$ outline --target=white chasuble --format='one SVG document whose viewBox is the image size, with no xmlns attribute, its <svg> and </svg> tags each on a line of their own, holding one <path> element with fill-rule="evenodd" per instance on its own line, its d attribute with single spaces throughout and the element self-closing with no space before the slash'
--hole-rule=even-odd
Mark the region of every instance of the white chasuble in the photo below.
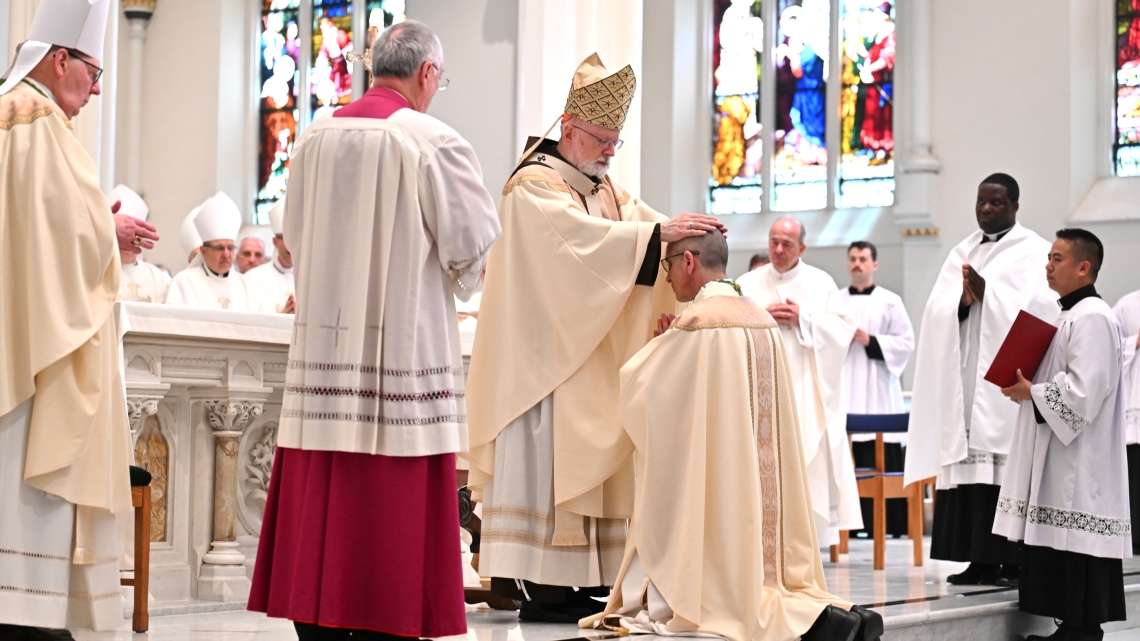
<svg viewBox="0 0 1140 641">
<path fill-rule="evenodd" d="M 482 183 L 480 166 L 471 146 L 444 122 L 410 109 L 400 109 L 388 118 L 323 118 L 313 124 L 296 144 L 286 202 L 284 237 L 295 264 L 297 310 L 287 375 L 278 445 L 291 448 L 400 456 L 426 456 L 464 451 L 467 445 L 464 375 L 453 295 L 469 296 L 476 287 L 488 251 L 501 232 L 491 198 Z"/>
<path fill-rule="evenodd" d="M 621 423 L 636 448 L 637 481 L 635 505 L 621 573 L 603 613 L 583 620 L 580 626 L 619 627 L 637 633 L 691 636 L 719 636 L 734 641 L 795 641 L 809 629 L 828 604 L 847 609 L 852 605 L 827 592 L 797 420 L 794 388 L 781 333 L 773 319 L 750 298 L 739 296 L 728 283 L 710 282 L 664 334 L 654 339 L 621 369 Z"/>
<path fill-rule="evenodd" d="M 274 312 L 273 308 L 266 300 L 256 286 L 234 268 L 225 276 L 214 274 L 204 263 L 196 267 L 189 267 L 176 275 L 171 284 L 166 300 L 166 304 L 213 309 L 226 309 L 238 311 L 263 312 Z"/>
<path fill-rule="evenodd" d="M 242 275 L 259 290 L 273 311 L 280 313 L 284 311 L 290 297 L 295 295 L 295 283 L 293 269 L 284 267 L 275 259 L 253 269 Z"/>
<path fill-rule="evenodd" d="M 1109 305 L 1099 298 L 1091 286 L 1073 293 L 1094 292 L 1060 313 L 1058 330 L 1032 383 L 1032 401 L 1021 402 L 1006 476 L 1002 485 L 993 532 L 1013 541 L 1104 558 L 1131 558 L 1132 546 L 1121 383 L 1122 362 L 1120 329 Z"/>
<path fill-rule="evenodd" d="M 961 484 L 1000 485 L 1017 417 L 1017 407 L 1002 395 L 999 387 L 983 379 L 1019 311 L 1023 310 L 1051 323 L 1058 315 L 1057 295 L 1047 288 L 1044 270 L 1051 243 L 1017 223 L 994 241 L 983 242 L 984 235 L 979 229 L 953 248 L 945 261 L 924 310 L 917 349 L 905 469 L 905 484 L 938 476 L 938 489 L 949 489 Z M 983 300 L 972 305 L 963 321 L 958 315 L 962 292 L 962 265 L 968 263 L 987 281 Z"/>
<path fill-rule="evenodd" d="M 838 530 L 853 530 L 862 528 L 862 519 L 852 457 L 846 431 L 846 412 L 843 398 L 844 366 L 856 327 L 846 308 L 843 298 L 834 281 L 827 273 L 801 261 L 783 274 L 768 264 L 742 276 L 737 280 L 744 293 L 764 309 L 776 303 L 795 302 L 800 308 L 799 326 L 780 325 L 796 400 L 804 454 L 821 541 L 825 546 L 838 543 Z"/>
<path fill-rule="evenodd" d="M 117 300 L 137 302 L 164 303 L 172 280 L 170 276 L 157 267 L 145 261 L 139 259 L 132 263 L 122 265 L 122 272 Z"/>
<path fill-rule="evenodd" d="M 1140 358 L 1138 358 L 1137 342 L 1140 338 L 1140 291 L 1135 291 L 1121 298 L 1113 309 L 1124 336 L 1122 347 L 1123 357 L 1123 369 L 1122 392 L 1126 433 L 1126 441 L 1128 445 L 1140 443 Z"/>
<path fill-rule="evenodd" d="M 846 412 L 858 414 L 889 414 L 906 412 L 900 380 L 914 348 L 914 331 L 903 301 L 898 295 L 874 284 L 869 292 L 857 293 L 851 287 L 840 291 L 856 327 L 865 330 L 873 339 L 867 347 L 854 340 L 849 347 L 845 365 L 845 386 Z M 904 443 L 906 435 L 902 433 L 884 434 L 884 441 Z M 873 434 L 853 435 L 853 440 L 874 440 Z"/>
</svg>

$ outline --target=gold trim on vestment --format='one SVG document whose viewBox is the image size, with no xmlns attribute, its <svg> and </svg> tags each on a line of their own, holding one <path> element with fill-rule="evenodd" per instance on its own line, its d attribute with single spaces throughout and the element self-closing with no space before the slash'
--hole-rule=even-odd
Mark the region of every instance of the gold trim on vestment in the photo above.
<svg viewBox="0 0 1140 641">
<path fill-rule="evenodd" d="M 507 196 L 516 187 L 524 182 L 541 182 L 545 183 L 554 190 L 569 193 L 571 188 L 564 184 L 553 183 L 543 176 L 524 175 L 516 177 L 507 183 L 502 192 L 502 196 Z"/>
<path fill-rule="evenodd" d="M 769 329 L 776 328 L 777 324 L 771 324 L 758 325 L 754 324 L 714 324 L 690 326 L 674 325 L 672 328 L 687 331 L 694 331 L 702 329 L 731 328 L 760 329 Z"/>
<path fill-rule="evenodd" d="M 56 110 L 51 107 L 44 107 L 29 114 L 21 115 L 6 121 L 0 121 L 0 130 L 9 130 L 14 126 L 24 124 L 29 124 L 40 118 L 50 115 Z"/>
<path fill-rule="evenodd" d="M 631 197 L 628 192 L 623 192 L 622 196 L 616 199 L 616 203 L 618 207 L 623 206 L 628 203 Z"/>
<path fill-rule="evenodd" d="M 552 525 L 554 521 L 553 516 L 547 516 L 535 511 L 523 508 L 507 507 L 492 507 L 484 510 L 483 520 L 488 520 L 494 517 L 505 518 L 523 519 L 541 523 L 547 525 Z"/>
</svg>

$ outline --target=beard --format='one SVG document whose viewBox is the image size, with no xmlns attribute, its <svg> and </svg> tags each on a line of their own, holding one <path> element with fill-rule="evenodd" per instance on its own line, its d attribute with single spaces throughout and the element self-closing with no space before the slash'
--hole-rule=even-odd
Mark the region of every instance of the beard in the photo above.
<svg viewBox="0 0 1140 641">
<path fill-rule="evenodd" d="M 604 178 L 608 171 L 609 167 L 609 157 L 603 155 L 592 158 L 576 150 L 572 150 L 571 153 L 567 154 L 566 160 L 584 174 L 600 180 Z"/>
</svg>

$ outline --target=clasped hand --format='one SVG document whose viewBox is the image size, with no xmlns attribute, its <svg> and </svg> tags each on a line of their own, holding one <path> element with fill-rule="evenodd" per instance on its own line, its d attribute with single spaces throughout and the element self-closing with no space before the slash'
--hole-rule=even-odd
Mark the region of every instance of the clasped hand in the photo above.
<svg viewBox="0 0 1140 641">
<path fill-rule="evenodd" d="M 671 327 L 676 315 L 663 313 L 658 320 L 656 329 L 654 332 L 654 337 L 658 337 L 667 331 Z"/>
<path fill-rule="evenodd" d="M 967 306 L 982 301 L 985 293 L 986 283 L 984 278 L 968 264 L 962 265 L 963 285 L 963 291 L 961 299 L 961 304 Z"/>
<path fill-rule="evenodd" d="M 1002 388 L 1001 393 L 1016 403 L 1032 399 L 1032 383 L 1022 375 L 1021 369 L 1016 370 L 1018 381 L 1010 387 Z"/>
<path fill-rule="evenodd" d="M 800 315 L 799 306 L 793 300 L 789 299 L 784 303 L 776 303 L 769 306 L 766 310 L 773 318 L 777 323 L 794 326 L 798 325 L 800 320 Z"/>
</svg>

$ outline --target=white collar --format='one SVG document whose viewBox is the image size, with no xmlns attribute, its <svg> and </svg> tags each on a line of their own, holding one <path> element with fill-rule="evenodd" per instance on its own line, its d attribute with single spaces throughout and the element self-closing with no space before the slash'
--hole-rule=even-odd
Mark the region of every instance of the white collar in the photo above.
<svg viewBox="0 0 1140 641">
<path fill-rule="evenodd" d="M 710 281 L 704 285 L 694 298 L 693 303 L 697 303 L 706 298 L 717 296 L 738 296 L 740 295 L 732 285 L 722 281 Z"/>
<path fill-rule="evenodd" d="M 210 270 L 207 265 L 203 262 L 201 266 L 204 274 L 206 275 L 208 279 L 217 280 L 223 282 L 227 282 L 228 279 L 234 268 L 231 265 L 231 270 L 225 274 L 217 274 Z"/>
<path fill-rule="evenodd" d="M 990 234 L 983 232 L 983 237 L 991 242 L 996 242 L 1002 238 L 1012 230 L 1016 226 L 1016 222 L 1014 225 L 1007 229 L 993 234 Z"/>
<path fill-rule="evenodd" d="M 272 263 L 274 267 L 280 274 L 284 275 L 288 275 L 293 273 L 293 268 L 291 267 L 287 268 L 281 265 L 278 261 L 277 257 L 275 257 Z"/>
<path fill-rule="evenodd" d="M 798 275 L 803 264 L 802 258 L 797 260 L 796 264 L 791 268 L 784 272 L 778 271 L 774 265 L 770 265 L 769 278 L 772 280 L 783 282 L 794 280 Z"/>
</svg>

